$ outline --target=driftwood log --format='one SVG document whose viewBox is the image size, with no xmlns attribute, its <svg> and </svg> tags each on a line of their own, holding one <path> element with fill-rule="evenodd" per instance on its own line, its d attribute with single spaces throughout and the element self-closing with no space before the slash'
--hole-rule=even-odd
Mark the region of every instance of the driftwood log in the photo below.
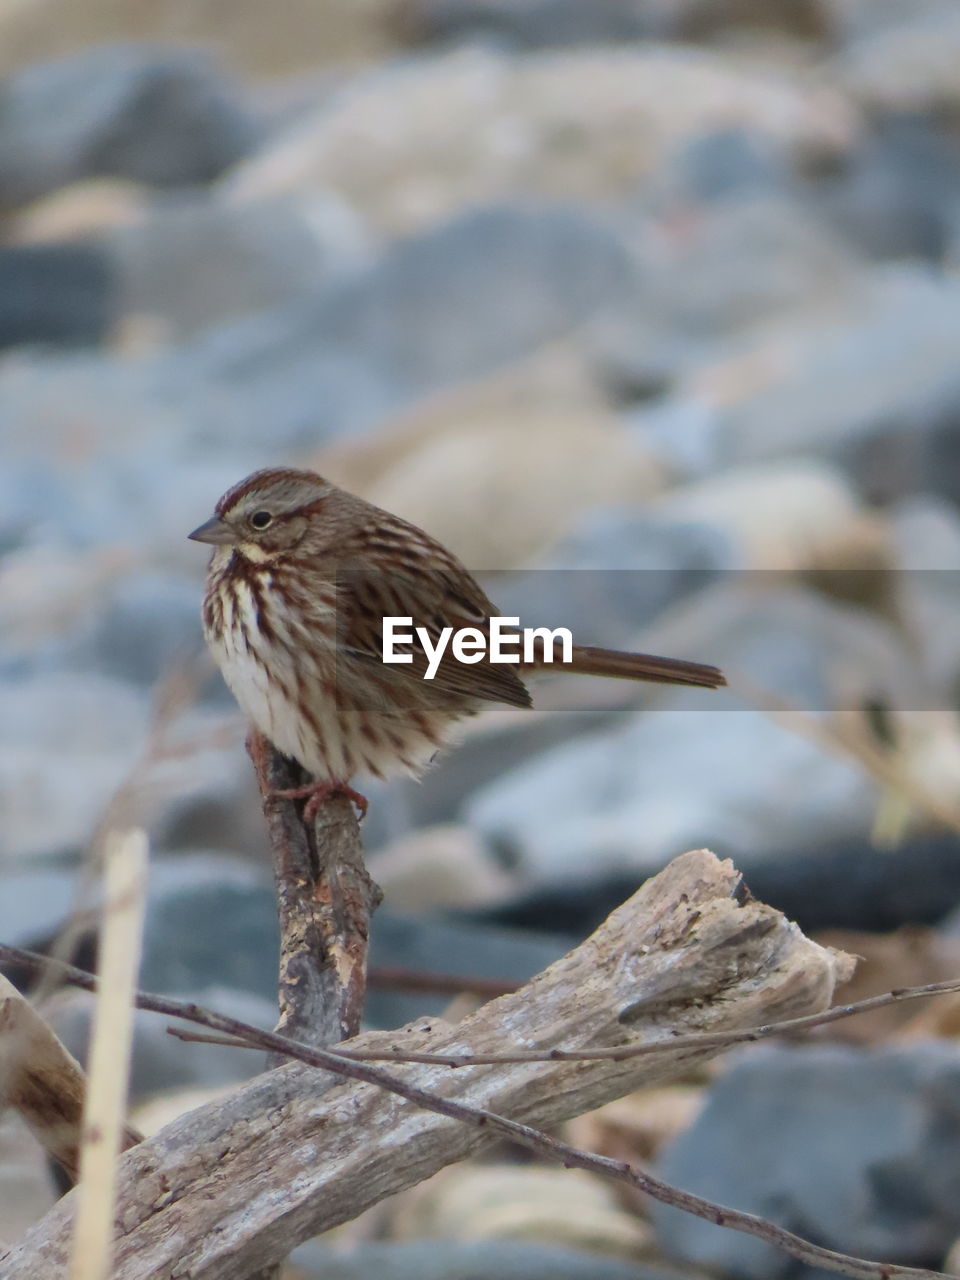
<svg viewBox="0 0 960 1280">
<path fill-rule="evenodd" d="M 260 1076 L 228 1097 L 188 1113 L 122 1156 L 114 1276 L 116 1280 L 241 1280 L 274 1263 L 298 1243 L 338 1224 L 491 1143 L 493 1135 L 421 1108 L 372 1084 L 342 1081 L 329 1073 L 292 1064 Z M 517 991 L 489 1003 L 455 1027 L 431 1018 L 393 1033 L 369 1033 L 350 1041 L 351 1047 L 508 1053 L 512 1048 L 591 1047 L 665 1040 L 679 1033 L 742 1028 L 823 1009 L 830 1005 L 835 983 L 849 975 L 850 959 L 816 945 L 776 911 L 751 899 L 733 866 L 702 850 L 681 856 L 646 884 L 585 942 Z M 413 1085 L 538 1127 L 554 1125 L 647 1084 L 663 1080 L 716 1050 L 670 1050 L 630 1060 L 530 1062 L 461 1068 L 415 1065 L 391 1067 L 391 1074 Z M 43 1218 L 0 1264 L 3 1280 L 66 1280 L 75 1197 L 72 1192 Z"/>
<path fill-rule="evenodd" d="M 4 976 L 0 975 L 0 1107 L 7 1106 L 17 1110 L 48 1155 L 62 1168 L 71 1183 L 76 1181 L 79 1166 L 86 1079 L 81 1067 L 34 1008 Z M 128 1149 L 141 1141 L 141 1134 L 127 1126 L 122 1139 L 123 1149 Z"/>
</svg>

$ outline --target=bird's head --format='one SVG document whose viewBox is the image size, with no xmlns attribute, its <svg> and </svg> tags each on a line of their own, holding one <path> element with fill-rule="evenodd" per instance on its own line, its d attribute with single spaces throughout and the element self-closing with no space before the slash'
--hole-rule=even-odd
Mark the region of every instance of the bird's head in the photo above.
<svg viewBox="0 0 960 1280">
<path fill-rule="evenodd" d="M 304 470 L 276 468 L 256 472 L 229 490 L 218 502 L 213 516 L 187 536 L 193 540 L 238 551 L 247 560 L 254 563 L 268 563 L 294 550 L 303 540 L 330 498 L 341 491 L 318 474 Z"/>
</svg>

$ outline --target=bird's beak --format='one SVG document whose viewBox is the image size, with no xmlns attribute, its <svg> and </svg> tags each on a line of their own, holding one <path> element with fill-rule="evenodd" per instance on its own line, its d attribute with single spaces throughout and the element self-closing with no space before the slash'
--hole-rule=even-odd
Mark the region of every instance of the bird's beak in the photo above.
<svg viewBox="0 0 960 1280">
<path fill-rule="evenodd" d="M 218 516 L 215 515 L 190 533 L 187 538 L 196 541 L 216 545 L 228 545 L 236 541 L 235 535 L 228 525 Z"/>
</svg>

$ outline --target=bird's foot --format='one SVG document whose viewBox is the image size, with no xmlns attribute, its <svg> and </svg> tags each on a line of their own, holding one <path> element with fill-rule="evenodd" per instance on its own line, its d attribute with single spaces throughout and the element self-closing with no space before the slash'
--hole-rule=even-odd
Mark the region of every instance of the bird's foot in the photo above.
<svg viewBox="0 0 960 1280">
<path fill-rule="evenodd" d="M 361 822 L 365 816 L 368 808 L 368 799 L 345 782 L 316 781 L 299 787 L 271 791 L 270 796 L 277 799 L 308 799 L 302 815 L 304 822 L 309 823 L 314 820 L 321 806 L 330 796 L 339 794 L 344 795 L 357 807 Z"/>
</svg>

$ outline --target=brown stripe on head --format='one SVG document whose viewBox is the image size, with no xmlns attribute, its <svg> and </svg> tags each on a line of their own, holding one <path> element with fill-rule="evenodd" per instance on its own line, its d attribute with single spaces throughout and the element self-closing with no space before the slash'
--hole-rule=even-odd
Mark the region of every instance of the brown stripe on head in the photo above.
<svg viewBox="0 0 960 1280">
<path fill-rule="evenodd" d="M 330 483 L 313 471 L 291 468 L 266 468 L 253 473 L 225 493 L 217 503 L 216 514 L 221 517 L 227 516 L 252 495 L 265 500 L 270 499 L 278 502 L 288 509 L 293 505 L 306 508 L 321 500 Z"/>
</svg>

